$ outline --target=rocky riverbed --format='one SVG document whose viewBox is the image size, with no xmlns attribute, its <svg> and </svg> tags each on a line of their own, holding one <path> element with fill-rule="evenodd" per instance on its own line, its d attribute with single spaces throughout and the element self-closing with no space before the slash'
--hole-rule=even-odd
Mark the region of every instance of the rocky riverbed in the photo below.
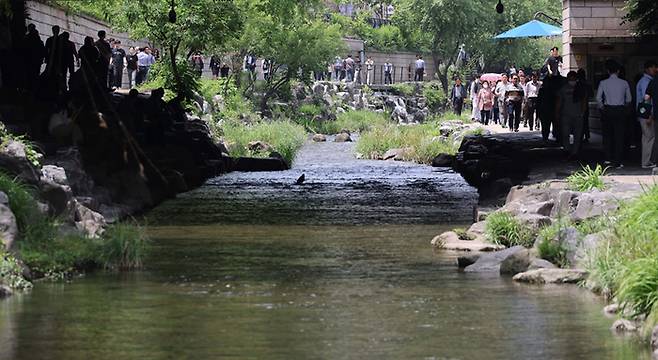
<svg viewBox="0 0 658 360">
<path fill-rule="evenodd" d="M 479 220 L 466 230 L 448 231 L 436 236 L 431 242 L 436 251 L 454 251 L 465 252 L 456 259 L 456 265 L 468 273 L 486 273 L 512 277 L 515 282 L 534 284 L 575 284 L 588 285 L 588 266 L 594 253 L 603 243 L 610 229 L 604 222 L 625 202 L 644 194 L 645 186 L 639 183 L 620 182 L 607 178 L 605 190 L 577 191 L 570 189 L 566 181 L 555 180 L 533 185 L 512 187 L 507 196 L 504 206 L 490 213 L 479 213 Z M 493 226 L 487 219 L 502 213 L 509 214 L 513 220 L 532 233 L 531 245 L 527 247 L 518 245 L 507 248 L 499 243 L 498 239 L 493 239 Z M 612 326 L 613 331 L 619 333 L 635 333 L 642 327 L 641 319 L 624 319 L 627 313 L 615 315 L 620 318 Z M 544 259 L 546 255 L 542 250 L 542 241 L 559 247 L 563 250 L 564 264 L 554 264 Z M 539 234 L 540 230 L 550 226 L 557 228 L 552 237 L 542 238 Z M 653 350 L 658 351 L 658 326 L 653 331 L 652 344 Z M 620 307 L 615 304 L 606 308 L 606 313 L 616 314 Z M 578 225 L 598 222 L 598 226 L 580 226 Z"/>
</svg>

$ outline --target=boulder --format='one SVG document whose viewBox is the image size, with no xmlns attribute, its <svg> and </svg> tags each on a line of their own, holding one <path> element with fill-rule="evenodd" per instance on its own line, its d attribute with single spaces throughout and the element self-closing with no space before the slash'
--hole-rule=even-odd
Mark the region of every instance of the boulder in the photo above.
<svg viewBox="0 0 658 360">
<path fill-rule="evenodd" d="M 345 102 L 349 101 L 350 97 L 350 94 L 347 92 L 337 92 L 335 96 L 343 102 Z"/>
<path fill-rule="evenodd" d="M 435 167 L 451 167 L 453 163 L 454 159 L 454 155 L 446 154 L 442 153 L 438 155 L 432 160 L 432 166 Z"/>
<path fill-rule="evenodd" d="M 268 152 L 272 151 L 272 149 L 271 145 L 261 141 L 250 141 L 247 146 L 250 151 L 257 152 Z"/>
<path fill-rule="evenodd" d="M 532 270 L 517 274 L 513 278 L 514 281 L 535 284 L 560 284 L 565 283 L 576 284 L 586 279 L 588 273 L 584 270 L 578 269 L 571 269 L 545 268 Z"/>
<path fill-rule="evenodd" d="M 351 142 L 352 140 L 349 134 L 345 133 L 340 133 L 335 136 L 334 142 Z"/>
<path fill-rule="evenodd" d="M 477 240 L 461 240 L 458 235 L 458 234 L 452 231 L 448 231 L 437 236 L 432 239 L 431 243 L 434 247 L 446 250 L 481 252 L 490 252 L 504 249 L 504 246 L 482 242 Z"/>
<path fill-rule="evenodd" d="M 68 185 L 64 185 L 57 183 L 46 176 L 43 176 L 39 185 L 39 194 L 40 198 L 47 202 L 52 216 L 61 216 L 67 218 L 72 214 L 73 208 L 73 195 L 71 189 Z"/>
<path fill-rule="evenodd" d="M 325 135 L 321 134 L 314 134 L 312 138 L 312 141 L 317 142 L 325 142 L 327 140 Z"/>
<path fill-rule="evenodd" d="M 515 216 L 520 223 L 525 225 L 536 231 L 543 227 L 551 225 L 552 221 L 550 217 L 537 214 L 529 213 L 525 213 L 523 214 L 519 214 Z"/>
<path fill-rule="evenodd" d="M 517 252 L 525 248 L 521 246 L 515 246 L 510 248 L 503 250 L 482 255 L 475 263 L 465 268 L 465 272 L 477 272 L 500 273 L 501 265 L 503 261 Z"/>
<path fill-rule="evenodd" d="M 619 319 L 615 321 L 611 327 L 612 331 L 618 334 L 622 334 L 627 333 L 636 332 L 639 328 L 638 324 L 626 319 Z"/>
<path fill-rule="evenodd" d="M 37 184 L 40 178 L 40 174 L 34 165 L 27 158 L 25 146 L 23 143 L 14 140 L 10 140 L 0 148 L 0 168 L 9 173 L 18 177 L 27 184 Z"/>
<path fill-rule="evenodd" d="M 614 315 L 618 314 L 621 310 L 620 304 L 614 303 L 606 306 L 605 306 L 603 310 L 604 314 L 609 315 Z"/>
<path fill-rule="evenodd" d="M 578 197 L 579 193 L 574 191 L 566 190 L 562 190 L 556 195 L 553 208 L 552 208 L 550 216 L 554 218 L 566 217 L 575 209 L 578 203 Z"/>
<path fill-rule="evenodd" d="M 76 203 L 75 220 L 75 224 L 77 229 L 82 232 L 87 236 L 91 238 L 96 238 L 100 236 L 103 232 L 106 225 L 105 218 L 101 214 L 94 211 L 86 207 L 79 203 Z"/>
<path fill-rule="evenodd" d="M 382 158 L 384 160 L 390 160 L 403 161 L 407 159 L 412 150 L 411 148 L 397 148 L 393 149 L 390 149 L 386 151 Z"/>
<path fill-rule="evenodd" d="M 312 92 L 315 97 L 320 98 L 324 95 L 326 91 L 326 87 L 323 84 L 319 83 L 315 83 L 312 87 Z"/>
<path fill-rule="evenodd" d="M 500 265 L 500 274 L 509 275 L 515 275 L 519 273 L 527 271 L 527 270 L 531 263 L 529 249 L 521 248 L 503 260 Z"/>
<path fill-rule="evenodd" d="M 9 202 L 8 198 L 6 194 L 0 191 L 0 241 L 4 248 L 4 250 L 9 250 L 13 247 L 14 242 L 18 235 L 18 229 L 16 219 L 12 211 L 9 206 Z"/>
<path fill-rule="evenodd" d="M 474 254 L 465 255 L 457 257 L 457 263 L 458 267 L 463 269 L 464 268 L 475 263 L 479 258 L 482 255 L 478 253 L 474 253 Z"/>
<path fill-rule="evenodd" d="M 658 351 L 658 326 L 655 326 L 653 329 L 651 337 L 651 346 L 653 352 L 654 350 L 654 353 Z"/>
<path fill-rule="evenodd" d="M 6 298 L 12 295 L 13 294 L 12 290 L 8 286 L 2 285 L 0 283 L 0 299 Z"/>
<path fill-rule="evenodd" d="M 94 187 L 94 183 L 92 179 L 83 167 L 81 154 L 76 147 L 60 148 L 55 155 L 46 159 L 45 160 L 47 164 L 57 166 L 63 168 L 65 171 L 67 184 L 76 195 L 97 195 Z"/>
<path fill-rule="evenodd" d="M 596 191 L 589 193 L 583 193 L 579 196 L 577 205 L 571 217 L 575 221 L 580 221 L 610 213 L 618 209 L 620 202 L 618 197 L 609 192 L 600 192 Z"/>
<path fill-rule="evenodd" d="M 480 221 L 471 225 L 467 231 L 467 235 L 471 237 L 478 238 L 484 238 L 485 234 L 486 226 L 486 221 Z"/>
<path fill-rule="evenodd" d="M 527 270 L 546 269 L 552 269 L 557 268 L 555 265 L 548 261 L 544 259 L 538 258 L 532 258 L 528 267 Z"/>
</svg>

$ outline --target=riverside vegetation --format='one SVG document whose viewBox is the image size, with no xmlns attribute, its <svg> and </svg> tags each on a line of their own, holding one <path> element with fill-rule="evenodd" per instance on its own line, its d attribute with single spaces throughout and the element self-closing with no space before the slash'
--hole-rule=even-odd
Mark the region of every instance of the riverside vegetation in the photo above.
<svg viewBox="0 0 658 360">
<path fill-rule="evenodd" d="M 487 216 L 484 236 L 488 241 L 509 247 L 519 245 L 529 248 L 540 257 L 562 268 L 584 267 L 589 274 L 582 284 L 618 304 L 620 315 L 642 323 L 643 334 L 647 335 L 658 323 L 658 184 L 635 190 L 633 195 L 618 199 L 611 195 L 604 197 L 604 202 L 593 201 L 588 204 L 611 209 L 603 212 L 594 208 L 595 216 L 582 216 L 577 208 L 571 215 L 553 211 L 551 217 L 555 216 L 550 222 L 537 222 L 538 215 L 527 216 L 535 204 L 545 205 L 546 202 L 523 204 L 519 207 L 513 205 L 519 201 L 509 198 L 505 207 Z M 616 192 L 615 183 L 607 183 L 602 176 L 606 171 L 599 166 L 594 169 L 586 167 L 570 176 L 566 181 L 567 187 L 561 194 L 572 194 L 566 200 L 586 203 L 602 193 L 602 189 L 612 188 L 611 192 Z M 528 194 L 547 194 L 551 191 L 544 185 L 537 185 Z"/>
</svg>

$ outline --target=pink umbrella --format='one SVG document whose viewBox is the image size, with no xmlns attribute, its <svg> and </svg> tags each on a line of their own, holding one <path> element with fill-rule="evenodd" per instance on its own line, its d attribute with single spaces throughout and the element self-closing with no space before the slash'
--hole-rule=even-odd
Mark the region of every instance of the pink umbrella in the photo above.
<svg viewBox="0 0 658 360">
<path fill-rule="evenodd" d="M 495 83 L 502 78 L 500 73 L 486 73 L 482 75 L 481 74 L 480 80 L 482 81 L 486 80 L 490 83 Z"/>
</svg>

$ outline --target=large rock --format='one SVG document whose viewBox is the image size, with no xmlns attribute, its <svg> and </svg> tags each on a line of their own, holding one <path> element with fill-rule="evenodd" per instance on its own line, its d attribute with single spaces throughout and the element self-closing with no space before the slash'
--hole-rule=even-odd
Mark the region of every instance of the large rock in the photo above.
<svg viewBox="0 0 658 360">
<path fill-rule="evenodd" d="M 578 199 L 578 203 L 571 217 L 575 221 L 580 221 L 610 213 L 618 209 L 620 202 L 618 197 L 609 192 L 600 192 L 596 191 L 594 192 L 581 194 Z"/>
<path fill-rule="evenodd" d="M 651 337 L 651 347 L 654 352 L 658 351 L 658 326 L 655 326 L 653 329 Z"/>
<path fill-rule="evenodd" d="M 31 184 L 37 184 L 39 180 L 40 175 L 34 164 L 29 161 L 26 154 L 26 149 L 24 144 L 20 142 L 12 140 L 9 140 L 7 143 L 0 147 L 0 168 L 9 173 L 16 176 L 26 183 Z"/>
<path fill-rule="evenodd" d="M 339 133 L 341 134 L 337 134 L 334 139 L 334 142 L 351 142 L 352 140 L 349 133 Z"/>
<path fill-rule="evenodd" d="M 457 257 L 457 263 L 458 267 L 463 269 L 464 268 L 475 263 L 480 258 L 481 254 L 479 253 L 474 253 L 472 254 L 465 255 Z"/>
<path fill-rule="evenodd" d="M 384 159 L 382 160 L 390 160 L 403 161 L 409 158 L 409 156 L 412 152 L 412 148 L 393 148 L 395 149 L 390 149 L 386 151 L 382 158 Z"/>
<path fill-rule="evenodd" d="M 319 83 L 315 83 L 312 87 L 312 92 L 314 96 L 318 98 L 322 98 L 326 91 L 326 87 L 323 84 Z"/>
<path fill-rule="evenodd" d="M 51 165 L 46 165 L 41 170 L 42 174 L 40 179 L 39 188 L 39 194 L 41 198 L 47 202 L 50 208 L 52 216 L 62 216 L 68 218 L 73 214 L 73 192 L 68 184 L 68 180 L 64 169 L 60 167 Z"/>
<path fill-rule="evenodd" d="M 103 232 L 106 225 L 105 218 L 101 214 L 94 211 L 82 205 L 83 204 L 76 203 L 75 225 L 78 230 L 82 232 L 87 236 L 91 238 L 95 238 L 100 236 Z"/>
<path fill-rule="evenodd" d="M 9 200 L 6 194 L 0 191 L 0 240 L 5 250 L 10 250 L 13 246 L 14 242 L 18 235 L 18 229 L 16 219 L 12 211 L 9 206 Z"/>
<path fill-rule="evenodd" d="M 578 203 L 578 197 L 579 193 L 574 191 L 568 190 L 562 190 L 555 196 L 554 205 L 551 212 L 550 216 L 554 218 L 567 217 L 576 207 Z"/>
<path fill-rule="evenodd" d="M 467 231 L 467 235 L 474 238 L 483 238 L 485 237 L 486 225 L 486 221 L 480 221 L 471 225 Z"/>
<path fill-rule="evenodd" d="M 461 240 L 457 234 L 452 231 L 448 231 L 437 236 L 432 239 L 431 243 L 434 247 L 446 250 L 480 252 L 490 252 L 504 249 L 504 246 L 482 242 L 477 240 Z"/>
<path fill-rule="evenodd" d="M 555 265 L 548 261 L 544 259 L 538 258 L 532 258 L 528 267 L 527 270 L 546 269 L 552 269 L 557 268 Z"/>
<path fill-rule="evenodd" d="M 508 249 L 482 255 L 475 263 L 465 268 L 465 272 L 477 272 L 500 273 L 501 265 L 508 257 L 513 255 L 517 252 L 524 249 L 522 246 L 515 246 Z"/>
<path fill-rule="evenodd" d="M 317 142 L 325 142 L 327 140 L 325 135 L 321 134 L 314 134 L 312 138 L 312 141 Z"/>
<path fill-rule="evenodd" d="M 0 299 L 6 298 L 12 295 L 13 293 L 11 289 L 7 286 L 0 284 Z"/>
<path fill-rule="evenodd" d="M 94 188 L 94 182 L 84 168 L 82 162 L 82 158 L 78 149 L 74 147 L 60 148 L 55 155 L 47 158 L 45 160 L 48 165 L 54 165 L 62 168 L 65 170 L 67 185 L 69 185 L 74 194 L 78 196 L 83 195 L 96 195 Z"/>
<path fill-rule="evenodd" d="M 520 214 L 514 217 L 521 223 L 536 231 L 543 227 L 551 225 L 552 221 L 550 217 L 545 216 L 537 214 L 527 213 L 523 213 L 525 214 Z"/>
<path fill-rule="evenodd" d="M 619 319 L 615 321 L 611 327 L 611 330 L 619 334 L 630 333 L 638 331 L 639 327 L 637 323 L 631 321 L 626 319 Z"/>
<path fill-rule="evenodd" d="M 438 155 L 432 160 L 432 166 L 435 167 L 451 167 L 453 163 L 454 159 L 454 155 L 446 154 L 443 153 Z"/>
<path fill-rule="evenodd" d="M 559 284 L 566 283 L 575 284 L 581 282 L 586 279 L 588 273 L 584 270 L 578 269 L 553 269 L 545 268 L 541 269 L 531 270 L 518 274 L 513 277 L 514 281 L 536 284 Z"/>
<path fill-rule="evenodd" d="M 500 267 L 500 274 L 509 275 L 515 275 L 519 273 L 527 271 L 527 270 L 531 263 L 529 249 L 522 248 L 517 251 L 509 256 L 501 262 Z"/>
</svg>

